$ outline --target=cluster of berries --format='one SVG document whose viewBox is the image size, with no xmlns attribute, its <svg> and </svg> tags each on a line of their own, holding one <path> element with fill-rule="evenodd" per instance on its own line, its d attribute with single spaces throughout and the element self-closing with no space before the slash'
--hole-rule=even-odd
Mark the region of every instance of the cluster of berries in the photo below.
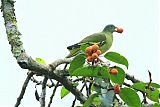
<svg viewBox="0 0 160 107">
<path fill-rule="evenodd" d="M 99 46 L 96 44 L 93 45 L 86 48 L 85 52 L 87 56 L 87 61 L 90 62 L 95 61 L 93 60 L 98 59 L 98 56 L 102 53 L 99 49 Z M 120 85 L 116 84 L 113 86 L 114 92 L 115 94 L 119 94 L 120 92 Z M 115 75 L 119 74 L 118 73 L 118 70 L 117 69 L 113 67 L 114 68 L 110 68 L 109 73 Z"/>
<path fill-rule="evenodd" d="M 88 62 L 92 62 L 94 60 L 98 58 L 98 57 L 101 53 L 100 49 L 99 51 L 99 46 L 95 44 L 86 48 L 85 52 L 87 56 L 87 60 Z"/>
</svg>

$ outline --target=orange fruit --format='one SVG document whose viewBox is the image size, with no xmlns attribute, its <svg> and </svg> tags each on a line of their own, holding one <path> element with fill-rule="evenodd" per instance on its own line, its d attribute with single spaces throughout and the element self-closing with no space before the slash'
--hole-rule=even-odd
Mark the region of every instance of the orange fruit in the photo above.
<svg viewBox="0 0 160 107">
<path fill-rule="evenodd" d="M 102 52 L 99 50 L 98 49 L 95 53 L 98 55 L 100 55 Z"/>
<path fill-rule="evenodd" d="M 111 68 L 109 72 L 110 74 L 114 74 L 114 75 L 118 74 L 118 70 L 115 68 Z"/>
<path fill-rule="evenodd" d="M 93 58 L 91 59 L 95 59 L 99 57 L 98 56 L 97 53 L 93 53 L 91 57 Z"/>
<path fill-rule="evenodd" d="M 117 84 L 113 86 L 114 92 L 115 94 L 119 94 L 120 92 L 120 85 Z"/>
<path fill-rule="evenodd" d="M 87 59 L 88 62 L 92 62 L 93 58 L 92 60 L 92 56 L 88 56 Z"/>
<path fill-rule="evenodd" d="M 91 47 L 87 47 L 85 50 L 85 51 L 87 55 L 91 55 L 92 53 L 92 47 L 90 46 Z"/>
<path fill-rule="evenodd" d="M 123 32 L 123 29 L 121 28 L 117 28 L 116 32 L 121 33 Z"/>
<path fill-rule="evenodd" d="M 95 44 L 91 46 L 94 53 L 95 52 L 99 49 L 99 46 Z"/>
</svg>

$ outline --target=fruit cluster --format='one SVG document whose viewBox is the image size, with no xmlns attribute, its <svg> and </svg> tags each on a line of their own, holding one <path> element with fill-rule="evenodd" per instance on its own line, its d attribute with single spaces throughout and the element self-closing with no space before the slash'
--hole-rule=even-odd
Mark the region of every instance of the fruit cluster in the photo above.
<svg viewBox="0 0 160 107">
<path fill-rule="evenodd" d="M 117 84 L 113 86 L 114 92 L 115 94 L 119 94 L 120 92 L 120 85 Z"/>
<path fill-rule="evenodd" d="M 87 56 L 87 60 L 88 62 L 92 62 L 93 60 L 98 58 L 98 57 L 101 53 L 100 49 L 99 51 L 99 46 L 95 44 L 86 48 L 85 52 Z"/>
</svg>

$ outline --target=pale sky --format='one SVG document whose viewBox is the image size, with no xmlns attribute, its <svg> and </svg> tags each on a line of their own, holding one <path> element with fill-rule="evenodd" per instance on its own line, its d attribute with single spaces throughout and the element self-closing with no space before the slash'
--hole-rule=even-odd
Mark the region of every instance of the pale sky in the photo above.
<svg viewBox="0 0 160 107">
<path fill-rule="evenodd" d="M 152 78 L 154 82 L 160 82 L 158 75 L 160 70 L 159 63 L 160 60 L 158 48 L 159 31 L 158 25 L 160 25 L 158 19 L 158 0 L 118 0 L 55 0 L 17 0 L 15 4 L 16 15 L 18 22 L 18 27 L 22 35 L 21 37 L 25 48 L 27 53 L 34 58 L 39 57 L 43 59 L 48 63 L 50 63 L 58 59 L 64 58 L 68 53 L 66 47 L 80 41 L 80 40 L 89 35 L 98 32 L 102 31 L 104 27 L 108 24 L 113 24 L 118 27 L 122 27 L 125 31 L 121 34 L 114 33 L 114 41 L 113 45 L 109 51 L 114 51 L 118 52 L 123 55 L 128 59 L 129 63 L 129 68 L 128 73 L 133 75 L 140 80 L 148 82 L 148 70 L 152 71 Z M 1 57 L 0 55 L 1 75 L 0 82 L 1 86 L 0 91 L 0 107 L 13 107 L 19 94 L 21 90 L 22 85 L 26 77 L 27 70 L 23 70 L 17 65 L 16 61 L 11 52 L 10 49 L 5 32 L 3 19 L 4 18 L 0 17 L 0 43 Z M 30 82 L 20 106 L 21 107 L 39 107 L 39 102 L 37 102 L 34 96 L 34 84 Z M 53 101 L 55 107 L 70 107 L 74 98 L 71 94 L 62 100 L 60 98 L 60 91 L 57 91 L 56 96 Z M 48 89 L 51 90 L 47 95 L 49 99 L 52 90 Z"/>
</svg>

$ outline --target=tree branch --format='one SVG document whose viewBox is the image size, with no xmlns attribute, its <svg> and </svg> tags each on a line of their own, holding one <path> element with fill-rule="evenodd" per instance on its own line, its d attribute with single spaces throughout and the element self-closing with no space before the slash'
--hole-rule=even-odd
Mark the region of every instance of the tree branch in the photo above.
<svg viewBox="0 0 160 107">
<path fill-rule="evenodd" d="M 141 81 L 135 78 L 135 77 L 130 75 L 126 73 L 126 79 L 129 80 L 130 80 L 134 83 L 140 82 Z"/>
<path fill-rule="evenodd" d="M 56 90 L 59 85 L 59 82 L 57 82 L 55 86 L 51 96 L 50 95 L 50 100 L 48 106 L 49 107 L 51 106 L 53 98 L 55 94 Z"/>
<path fill-rule="evenodd" d="M 8 39 L 9 43 L 11 46 L 11 50 L 12 52 L 14 57 L 16 58 L 17 62 L 21 68 L 30 70 L 31 71 L 36 74 L 48 75 L 50 79 L 51 78 L 54 79 L 62 83 L 63 86 L 67 89 L 73 94 L 75 95 L 78 100 L 82 103 L 84 103 L 86 101 L 86 97 L 75 87 L 72 86 L 72 82 L 66 78 L 58 76 L 54 73 L 52 72 L 56 69 L 57 63 L 56 66 L 53 66 L 53 63 L 48 66 L 49 65 L 43 65 L 39 63 L 34 60 L 29 56 L 28 56 L 23 47 L 23 44 L 21 40 L 20 41 L 20 37 L 21 33 L 18 30 L 16 17 L 14 11 L 14 2 L 11 0 L 1 0 L 2 4 L 2 10 L 5 23 L 5 26 Z M 65 63 L 67 62 L 63 62 L 64 60 L 61 62 Z M 63 63 L 58 63 L 58 64 L 62 64 Z"/>
<path fill-rule="evenodd" d="M 76 102 L 76 97 L 75 97 L 72 103 L 72 106 L 70 107 L 74 107 Z M 84 83 L 80 90 L 81 93 L 86 85 L 86 83 Z"/>
<path fill-rule="evenodd" d="M 67 64 L 71 62 L 71 59 L 66 58 L 64 59 L 59 59 L 48 65 L 53 69 L 51 70 L 55 70 L 55 68 L 62 64 Z"/>
<path fill-rule="evenodd" d="M 41 95 L 40 100 L 41 107 L 45 107 L 45 102 L 46 90 L 46 86 L 48 78 L 49 77 L 45 76 L 42 83 L 42 91 Z"/>
<path fill-rule="evenodd" d="M 40 81 L 36 80 L 33 76 L 30 80 L 34 83 L 36 83 L 36 85 L 42 85 L 42 81 Z M 54 86 L 55 84 L 54 83 L 50 84 L 47 83 L 46 86 L 50 88 Z"/>
<path fill-rule="evenodd" d="M 27 77 L 26 80 L 25 80 L 23 85 L 22 88 L 21 92 L 18 98 L 17 97 L 17 101 L 14 107 L 18 107 L 19 106 L 21 101 L 23 97 L 27 86 L 29 82 L 29 81 L 33 75 L 34 73 L 33 72 L 29 72 Z"/>
</svg>

